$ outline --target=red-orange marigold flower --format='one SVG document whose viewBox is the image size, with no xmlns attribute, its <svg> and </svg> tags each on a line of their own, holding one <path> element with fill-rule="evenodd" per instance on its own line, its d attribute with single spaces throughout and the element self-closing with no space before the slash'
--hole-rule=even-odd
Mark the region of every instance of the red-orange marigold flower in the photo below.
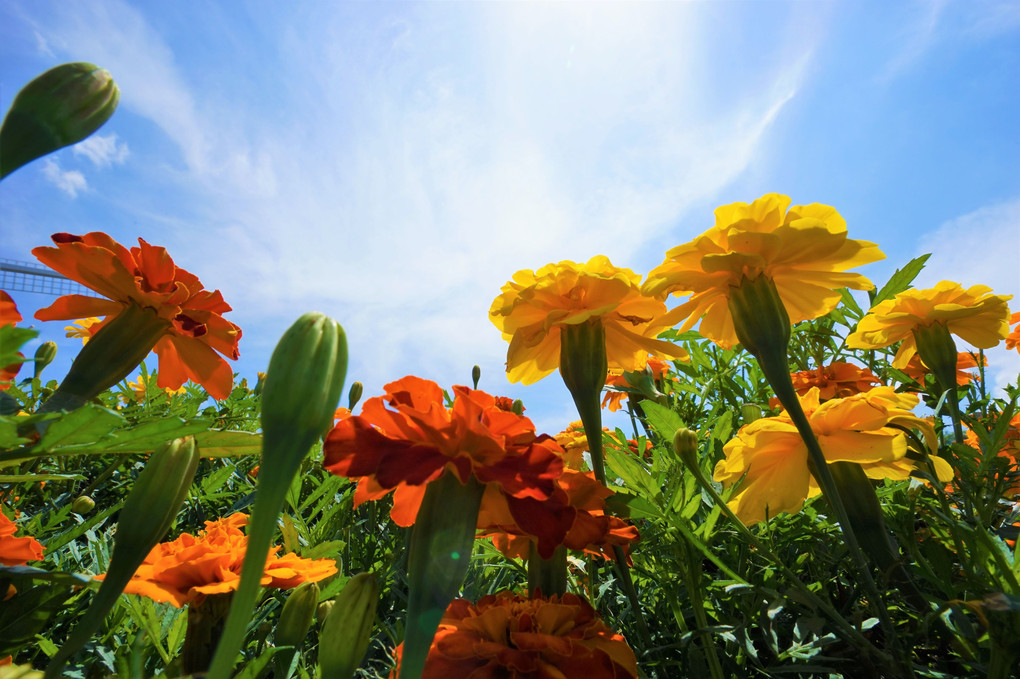
<svg viewBox="0 0 1020 679">
<path fill-rule="evenodd" d="M 8 325 L 15 325 L 22 320 L 22 316 L 17 309 L 16 305 L 11 297 L 4 291 L 0 290 L 0 327 Z M 23 363 L 19 362 L 5 366 L 0 366 L 0 390 L 6 389 L 10 386 L 10 382 L 15 378 L 20 370 Z M 23 356 L 20 352 L 19 355 Z"/>
<path fill-rule="evenodd" d="M 0 511 L 0 564 L 7 566 L 13 566 L 22 565 L 29 561 L 39 560 L 43 558 L 43 545 L 30 536 L 20 537 L 13 537 L 17 529 L 16 524 Z"/>
<path fill-rule="evenodd" d="M 177 607 L 181 607 L 207 595 L 234 592 L 238 587 L 248 539 L 240 529 L 248 523 L 248 515 L 236 513 L 228 517 L 205 523 L 206 528 L 196 536 L 185 533 L 172 542 L 162 543 L 152 549 L 125 588 L 125 592 L 142 595 L 160 602 L 168 602 Z M 277 546 L 270 550 L 261 582 L 261 586 L 288 589 L 305 582 L 317 582 L 337 572 L 335 562 L 330 559 L 305 559 L 292 553 L 276 556 L 281 547 Z"/>
<path fill-rule="evenodd" d="M 413 524 L 427 485 L 448 471 L 455 474 L 463 484 L 473 475 L 481 484 L 496 484 L 508 495 L 545 500 L 554 490 L 553 480 L 562 472 L 561 451 L 551 437 L 536 435 L 534 425 L 528 418 L 503 409 L 494 396 L 462 386 L 455 386 L 453 409 L 445 408 L 442 388 L 433 382 L 412 376 L 385 385 L 386 396 L 367 399 L 360 415 L 340 420 L 328 435 L 324 445 L 324 467 L 334 474 L 360 479 L 354 498 L 356 505 L 395 491 L 391 516 L 398 525 L 407 526 Z"/>
<path fill-rule="evenodd" d="M 637 677 L 636 657 L 623 636 L 614 632 L 601 621 L 592 607 L 582 598 L 570 593 L 559 596 L 527 598 L 507 592 L 482 597 L 476 604 L 464 599 L 454 600 L 447 609 L 431 647 L 421 679 L 561 679 L 582 677 L 586 679 L 621 679 Z M 402 644 L 395 652 L 399 665 L 402 652 Z M 398 676 L 396 668 L 390 679 Z"/>
<path fill-rule="evenodd" d="M 556 492 L 546 500 L 508 497 L 492 487 L 487 488 L 479 511 L 478 526 L 485 537 L 491 537 L 495 546 L 507 557 L 529 558 L 530 543 L 535 542 L 539 556 L 550 559 L 556 547 L 562 544 L 569 549 L 587 552 L 613 559 L 612 545 L 626 546 L 640 538 L 637 529 L 623 520 L 606 515 L 605 499 L 614 493 L 597 481 L 592 473 L 567 469 L 556 480 Z"/>
<path fill-rule="evenodd" d="M 89 328 L 92 336 L 130 303 L 154 310 L 166 323 L 166 334 L 156 343 L 154 350 L 159 357 L 158 387 L 177 389 L 190 379 L 202 385 L 214 398 L 223 399 L 230 394 L 232 383 L 232 370 L 219 354 L 235 360 L 239 357 L 238 342 L 242 333 L 239 327 L 223 318 L 222 314 L 231 310 L 218 291 L 207 291 L 195 275 L 176 266 L 164 248 L 153 246 L 139 238 L 139 247 L 128 249 L 100 231 L 79 236 L 65 233 L 54 234 L 52 238 L 57 247 L 37 247 L 32 253 L 46 265 L 108 298 L 102 299 L 79 295 L 65 295 L 34 315 L 39 320 L 67 320 L 93 316 L 105 317 L 103 323 Z"/>
<path fill-rule="evenodd" d="M 880 384 L 880 380 L 868 369 L 844 362 L 834 362 L 826 366 L 819 366 L 812 370 L 798 372 L 791 375 L 794 387 L 799 396 L 805 396 L 812 387 L 817 387 L 819 391 L 819 400 L 824 401 L 837 397 L 841 398 L 868 391 L 876 384 Z"/>
</svg>

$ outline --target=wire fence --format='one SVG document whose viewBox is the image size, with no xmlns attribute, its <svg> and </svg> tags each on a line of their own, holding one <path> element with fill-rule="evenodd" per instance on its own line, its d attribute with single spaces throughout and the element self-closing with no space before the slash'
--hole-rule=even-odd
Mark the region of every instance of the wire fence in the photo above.
<svg viewBox="0 0 1020 679">
<path fill-rule="evenodd" d="M 31 292 L 56 296 L 70 294 L 78 294 L 93 297 L 101 297 L 98 293 L 71 280 L 41 264 L 0 258 L 0 289 L 7 291 Z"/>
</svg>

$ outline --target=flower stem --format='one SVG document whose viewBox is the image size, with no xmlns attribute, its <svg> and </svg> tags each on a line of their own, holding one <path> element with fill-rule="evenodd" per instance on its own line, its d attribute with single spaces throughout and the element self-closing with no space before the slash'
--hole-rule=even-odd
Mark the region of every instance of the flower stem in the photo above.
<svg viewBox="0 0 1020 679">
<path fill-rule="evenodd" d="M 399 679 L 420 679 L 424 670 L 427 656 L 439 624 L 449 604 L 456 596 L 465 577 L 470 559 L 484 486 L 472 476 L 463 485 L 455 474 L 447 471 L 442 477 L 428 485 L 411 536 L 408 560 L 409 587 L 403 652 L 398 675 Z"/>
</svg>

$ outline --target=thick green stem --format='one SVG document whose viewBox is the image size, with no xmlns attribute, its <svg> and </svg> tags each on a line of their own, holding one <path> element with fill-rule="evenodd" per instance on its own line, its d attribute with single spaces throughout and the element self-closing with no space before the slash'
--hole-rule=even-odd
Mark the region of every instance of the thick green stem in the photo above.
<svg viewBox="0 0 1020 679">
<path fill-rule="evenodd" d="M 188 617 L 187 628 L 181 652 L 181 670 L 185 675 L 204 674 L 207 670 L 220 637 L 226 617 L 230 608 L 232 593 L 207 595 L 201 604 L 189 603 L 187 613 Z"/>
<path fill-rule="evenodd" d="M 529 596 L 535 597 L 540 591 L 543 596 L 560 595 L 566 594 L 567 578 L 567 549 L 562 545 L 558 545 L 549 559 L 544 559 L 538 554 L 536 543 L 532 542 L 529 549 L 528 566 L 528 582 Z"/>
<path fill-rule="evenodd" d="M 447 472 L 439 479 L 429 484 L 413 529 L 408 559 L 408 573 L 409 587 L 403 651 L 398 677 L 402 679 L 420 679 L 432 642 L 441 619 L 451 601 L 455 598 L 465 577 L 470 559 L 484 486 L 472 477 L 463 485 L 454 473 Z"/>
</svg>

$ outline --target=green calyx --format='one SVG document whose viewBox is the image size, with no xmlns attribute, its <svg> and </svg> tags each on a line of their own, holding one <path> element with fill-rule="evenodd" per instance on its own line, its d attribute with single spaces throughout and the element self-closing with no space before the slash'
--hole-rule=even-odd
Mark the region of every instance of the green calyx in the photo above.
<svg viewBox="0 0 1020 679">
<path fill-rule="evenodd" d="M 773 280 L 767 276 L 760 274 L 753 278 L 743 277 L 737 286 L 731 286 L 728 297 L 728 305 L 733 321 L 736 334 L 744 348 L 761 360 L 767 357 L 781 356 L 785 366 L 787 350 L 791 334 L 791 325 L 788 313 Z"/>
<path fill-rule="evenodd" d="M 371 640 L 371 631 L 375 621 L 378 598 L 378 581 L 372 573 L 360 573 L 351 578 L 338 596 L 333 600 L 323 621 L 319 641 L 318 661 L 322 676 L 334 679 L 350 679 L 360 665 Z"/>
<path fill-rule="evenodd" d="M 922 361 L 934 375 L 942 390 L 954 389 L 956 385 L 956 373 L 958 357 L 957 347 L 945 323 L 937 322 L 930 325 L 914 327 L 913 333 L 918 353 Z"/>
</svg>

